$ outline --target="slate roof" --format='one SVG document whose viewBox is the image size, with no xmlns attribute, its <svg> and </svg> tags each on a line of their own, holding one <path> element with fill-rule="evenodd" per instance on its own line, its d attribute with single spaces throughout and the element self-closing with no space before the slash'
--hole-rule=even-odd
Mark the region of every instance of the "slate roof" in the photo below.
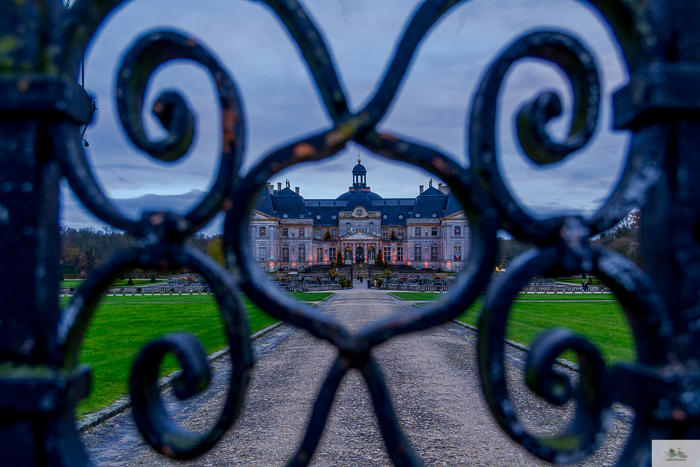
<svg viewBox="0 0 700 467">
<path fill-rule="evenodd" d="M 307 200 L 307 209 L 314 221 L 314 225 L 327 226 L 338 226 L 338 214 L 342 207 L 343 206 L 321 206 L 315 205 L 314 201 L 321 201 L 319 200 Z M 334 215 L 336 219 L 332 219 Z"/>
<path fill-rule="evenodd" d="M 356 192 L 352 191 L 348 191 L 340 195 L 336 200 L 341 201 L 349 200 Z M 363 191 L 363 192 L 368 194 L 370 198 L 370 199 L 375 200 L 383 199 L 381 196 L 373 192 L 369 191 Z"/>
<path fill-rule="evenodd" d="M 344 211 L 353 211 L 358 205 L 371 212 L 380 211 L 382 225 L 395 226 L 405 225 L 408 218 L 415 218 L 419 212 L 421 218 L 431 219 L 434 212 L 436 219 L 463 210 L 455 196 L 446 194 L 431 186 L 416 198 L 384 198 L 368 190 L 356 190 L 352 189 L 335 199 L 310 199 L 306 200 L 288 187 L 270 194 L 269 190 L 264 190 L 256 208 L 259 212 L 285 219 L 313 219 L 314 225 L 323 226 L 338 226 L 339 212 Z M 353 172 L 366 172 L 366 168 L 359 163 L 353 168 Z"/>
<path fill-rule="evenodd" d="M 273 204 L 278 217 L 285 218 L 284 214 L 288 214 L 286 218 L 293 219 L 304 219 L 309 217 L 307 209 L 303 198 L 288 187 L 275 193 L 272 197 Z"/>
<path fill-rule="evenodd" d="M 370 192 L 362 191 L 357 191 L 349 198 L 347 204 L 342 210 L 345 211 L 353 211 L 356 207 L 361 206 L 368 211 L 372 211 L 374 207 L 372 202 L 373 198 L 370 194 Z"/>
<path fill-rule="evenodd" d="M 416 198 L 411 215 L 414 218 L 418 217 L 423 218 L 432 218 L 434 213 L 437 218 L 441 217 L 444 215 L 447 198 L 447 195 L 434 187 L 430 187 Z"/>
<path fill-rule="evenodd" d="M 276 213 L 275 213 L 271 197 L 271 193 L 266 186 L 262 191 L 261 197 L 259 199 L 258 203 L 255 208 L 258 211 L 271 216 L 276 217 Z"/>
<path fill-rule="evenodd" d="M 451 191 L 448 197 L 444 215 L 449 216 L 455 213 L 463 210 L 462 206 L 455 195 L 453 195 Z"/>
</svg>

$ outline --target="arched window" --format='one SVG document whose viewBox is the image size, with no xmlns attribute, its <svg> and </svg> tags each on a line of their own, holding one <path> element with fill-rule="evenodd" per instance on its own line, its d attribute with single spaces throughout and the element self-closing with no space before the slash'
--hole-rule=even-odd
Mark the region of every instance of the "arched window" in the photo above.
<svg viewBox="0 0 700 467">
<path fill-rule="evenodd" d="M 347 222 L 346 225 L 346 233 L 349 233 L 351 229 L 351 225 L 350 222 Z"/>
<path fill-rule="evenodd" d="M 373 233 L 374 229 L 374 224 L 375 223 L 371 222 L 369 224 L 369 232 L 372 233 Z"/>
</svg>

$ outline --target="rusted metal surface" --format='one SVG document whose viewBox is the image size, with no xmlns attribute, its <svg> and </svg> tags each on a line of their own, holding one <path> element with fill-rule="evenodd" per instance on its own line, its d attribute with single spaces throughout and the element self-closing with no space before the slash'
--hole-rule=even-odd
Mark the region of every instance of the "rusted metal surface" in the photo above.
<svg viewBox="0 0 700 467">
<path fill-rule="evenodd" d="M 130 387 L 135 419 L 146 440 L 164 455 L 188 460 L 211 448 L 236 419 L 243 403 L 252 361 L 246 316 L 237 296 L 240 289 L 270 315 L 304 329 L 337 347 L 338 355 L 317 398 L 304 439 L 289 465 L 308 465 L 321 437 L 337 387 L 350 368 L 359 369 L 368 385 L 388 453 L 396 465 L 421 465 L 399 425 L 373 348 L 393 337 L 432 327 L 459 316 L 483 291 L 487 292 L 479 327 L 479 369 L 485 396 L 500 427 L 532 454 L 560 464 L 586 458 L 600 444 L 612 402 L 627 404 L 636 412 L 633 431 L 619 465 L 650 465 L 651 439 L 700 438 L 700 302 L 700 169 L 697 83 L 700 79 L 700 6 L 689 0 L 590 0 L 616 36 L 632 80 L 614 96 L 616 128 L 632 130 L 633 135 L 623 176 L 605 204 L 591 217 L 532 218 L 521 208 L 504 183 L 496 163 L 496 105 L 505 73 L 521 58 L 536 57 L 558 65 L 572 84 L 574 106 L 570 130 L 564 142 L 553 141 L 544 126 L 562 111 L 559 96 L 547 92 L 522 108 L 517 117 L 518 137 L 527 156 L 539 165 L 561 161 L 586 145 L 595 130 L 602 96 L 595 61 L 582 43 L 563 32 L 535 31 L 515 41 L 487 68 L 473 101 L 469 128 L 469 168 L 462 167 L 444 153 L 399 135 L 376 132 L 423 37 L 458 0 L 426 0 L 410 21 L 374 97 L 359 113 L 350 111 L 331 56 L 319 30 L 297 0 L 264 0 L 287 28 L 306 61 L 333 126 L 270 153 L 245 175 L 240 173 L 245 121 L 234 82 L 213 56 L 190 38 L 168 31 L 149 33 L 130 48 L 118 74 L 117 101 L 121 121 L 133 144 L 156 159 L 174 162 L 188 151 L 194 135 L 194 116 L 177 92 L 162 93 L 152 110 L 168 133 L 161 142 L 147 139 L 141 118 L 145 88 L 155 69 L 169 60 L 184 58 L 200 63 L 214 77 L 221 105 L 222 149 L 218 174 L 207 196 L 186 215 L 150 211 L 132 220 L 116 209 L 94 180 L 81 143 L 81 126 L 90 122 L 94 108 L 91 98 L 76 83 L 83 53 L 98 27 L 122 1 L 77 0 L 68 10 L 59 1 L 33 2 L 0 1 L 0 162 L 3 169 L 0 185 L 0 264 L 16 272 L 0 281 L 0 362 L 0 450 L 15 465 L 90 465 L 74 425 L 75 404 L 88 394 L 89 370 L 77 364 L 81 342 L 100 299 L 116 277 L 129 268 L 191 267 L 206 279 L 219 304 L 233 358 L 228 397 L 217 422 L 203 432 L 191 432 L 169 420 L 156 387 L 158 364 L 166 353 L 174 353 L 185 370 L 173 387 L 182 398 L 206 389 L 209 377 L 205 354 L 196 339 L 186 333 L 168 336 L 144 346 L 135 362 Z M 447 298 L 434 305 L 375 322 L 354 334 L 329 317 L 286 297 L 265 279 L 247 248 L 248 218 L 260 192 L 273 175 L 295 164 L 325 159 L 343 149 L 350 140 L 381 156 L 425 169 L 446 182 L 466 210 L 472 232 L 471 255 Z M 527 385 L 538 395 L 556 404 L 577 400 L 576 416 L 567 431 L 554 439 L 531 435 L 519 422 L 508 395 L 503 372 L 503 340 L 513 299 L 532 277 L 559 272 L 596 274 L 619 298 L 635 338 L 637 361 L 606 367 L 595 345 L 563 329 L 546 332 L 534 341 L 526 370 Z M 64 310 L 58 307 L 58 180 L 64 175 L 84 205 L 101 220 L 140 238 L 137 248 L 119 253 L 91 275 Z M 647 273 L 611 251 L 589 246 L 587 239 L 616 225 L 634 206 L 642 206 L 643 250 Z M 221 211 L 226 211 L 225 246 L 230 275 L 205 256 L 185 246 L 183 242 Z M 538 247 L 515 260 L 501 280 L 488 285 L 496 257 L 498 228 Z M 554 360 L 564 350 L 574 350 L 580 358 L 581 383 L 575 386 L 552 368 Z"/>
</svg>

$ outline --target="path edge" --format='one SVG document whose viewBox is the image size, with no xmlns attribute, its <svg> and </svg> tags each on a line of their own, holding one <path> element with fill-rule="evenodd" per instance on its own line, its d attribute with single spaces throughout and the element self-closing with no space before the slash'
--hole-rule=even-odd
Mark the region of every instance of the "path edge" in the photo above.
<svg viewBox="0 0 700 467">
<path fill-rule="evenodd" d="M 579 372 L 579 365 L 570 361 L 558 357 L 555 361 L 556 364 L 563 367 L 576 372 Z M 527 353 L 531 350 L 529 346 L 519 343 L 509 339 L 504 339 L 504 342 L 508 345 L 516 349 Z M 478 332 L 478 327 L 453 319 L 451 322 L 458 325 L 469 329 L 473 331 Z"/>
<path fill-rule="evenodd" d="M 129 396 L 125 396 L 118 399 L 110 405 L 96 412 L 87 415 L 80 420 L 76 422 L 78 431 L 82 433 L 86 430 L 97 426 L 131 408 L 132 404 Z M 160 379 L 158 383 L 159 390 L 162 391 L 172 386 L 174 380 L 181 374 L 182 370 L 178 370 L 167 376 Z M 257 332 L 250 337 L 251 342 L 255 340 L 285 324 L 282 320 Z M 208 362 L 212 363 L 230 354 L 229 346 L 208 356 Z"/>
</svg>

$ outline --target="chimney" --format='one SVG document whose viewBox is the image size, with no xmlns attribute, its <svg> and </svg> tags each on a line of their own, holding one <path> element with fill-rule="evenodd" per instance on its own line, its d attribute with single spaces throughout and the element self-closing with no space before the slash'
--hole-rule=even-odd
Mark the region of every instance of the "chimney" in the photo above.
<svg viewBox="0 0 700 467">
<path fill-rule="evenodd" d="M 445 184 L 444 186 L 441 182 L 438 186 L 440 191 L 445 194 L 449 194 L 450 190 L 449 186 Z"/>
<path fill-rule="evenodd" d="M 420 185 L 419 188 L 419 194 L 422 194 L 424 190 L 424 185 Z"/>
<path fill-rule="evenodd" d="M 282 184 L 283 183 L 279 182 L 277 184 L 277 191 L 281 191 L 282 187 L 281 189 Z"/>
<path fill-rule="evenodd" d="M 274 184 L 270 183 L 269 182 L 268 186 L 270 194 L 274 194 Z"/>
<path fill-rule="evenodd" d="M 295 191 L 298 196 L 299 194 L 299 187 L 295 187 Z"/>
</svg>

